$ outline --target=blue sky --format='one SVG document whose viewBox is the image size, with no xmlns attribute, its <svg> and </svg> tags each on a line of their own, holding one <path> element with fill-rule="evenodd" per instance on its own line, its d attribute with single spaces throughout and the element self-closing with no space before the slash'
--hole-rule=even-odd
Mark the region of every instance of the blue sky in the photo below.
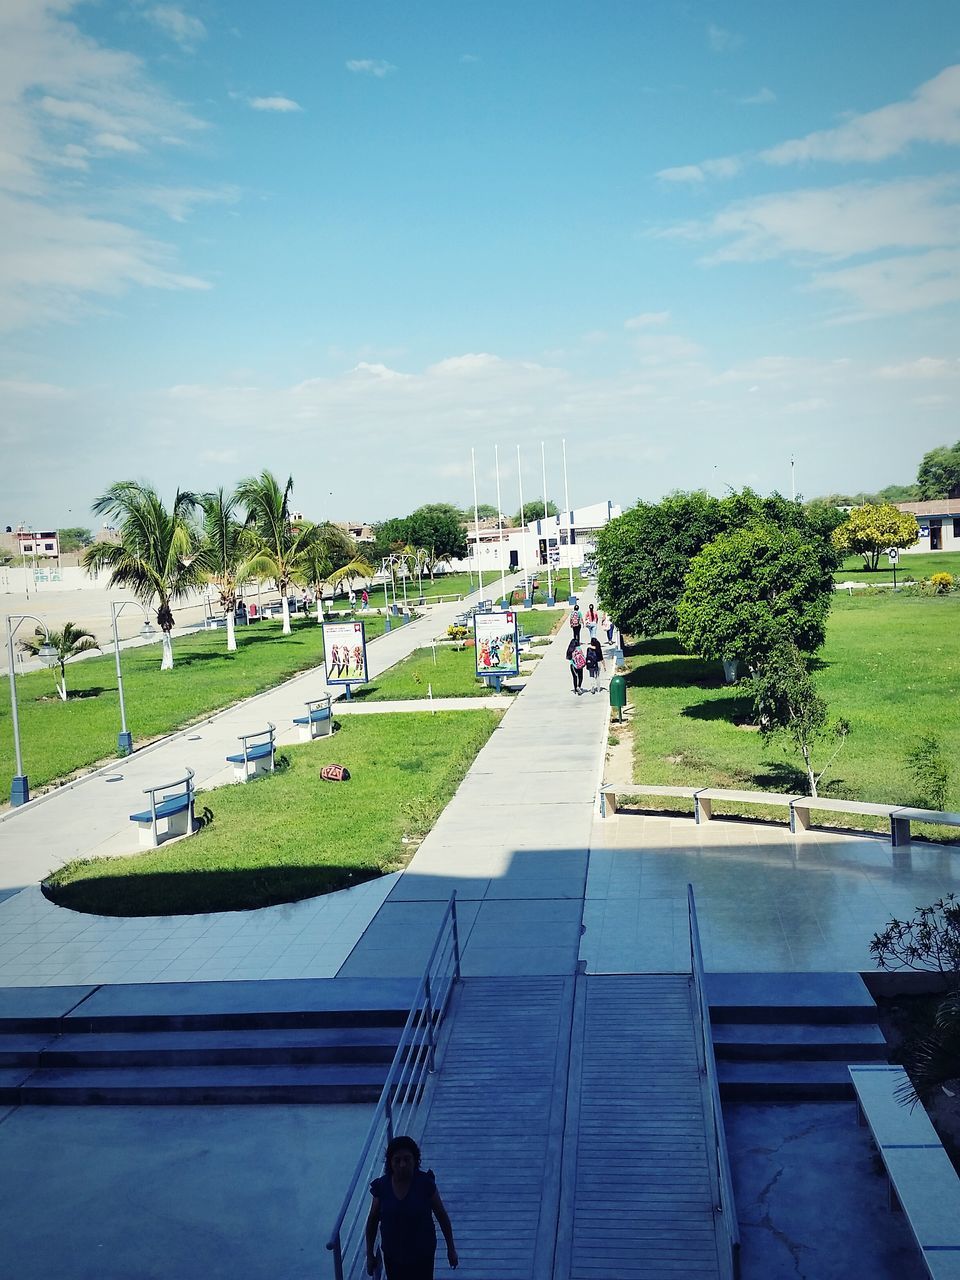
<svg viewBox="0 0 960 1280">
<path fill-rule="evenodd" d="M 205 490 L 266 468 L 294 476 L 297 505 L 316 518 L 376 520 L 432 500 L 470 501 L 470 446 L 476 446 L 481 499 L 494 501 L 493 444 L 500 444 L 506 509 L 516 508 L 515 445 L 523 450 L 525 495 L 540 492 L 540 440 L 546 441 L 549 492 L 561 498 L 560 441 L 566 438 L 572 501 L 656 499 L 677 487 L 790 489 L 790 457 L 804 495 L 912 480 L 923 451 L 958 438 L 960 254 L 960 8 L 951 0 L 850 0 L 801 6 L 764 3 L 391 3 L 237 0 L 2 0 L 0 19 L 0 422 L 7 464 L 0 479 L 0 523 L 87 524 L 96 494 L 121 477 Z"/>
</svg>

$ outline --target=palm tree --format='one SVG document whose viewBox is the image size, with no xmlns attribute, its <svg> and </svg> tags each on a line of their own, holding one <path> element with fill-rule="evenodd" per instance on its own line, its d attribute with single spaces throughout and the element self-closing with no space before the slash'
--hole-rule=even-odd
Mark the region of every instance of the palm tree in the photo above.
<svg viewBox="0 0 960 1280">
<path fill-rule="evenodd" d="M 111 571 L 108 585 L 129 589 L 146 608 L 156 604 L 156 617 L 162 632 L 162 670 L 173 669 L 174 659 L 170 633 L 174 627 L 173 603 L 183 599 L 205 580 L 199 534 L 191 518 L 198 501 L 192 493 L 178 490 L 171 508 L 167 509 L 154 489 L 131 480 L 113 484 L 92 506 L 94 514 L 110 516 L 118 526 L 119 542 L 99 542 L 84 552 L 81 563 L 92 574 L 104 569 Z"/>
<path fill-rule="evenodd" d="M 244 562 L 243 525 L 235 516 L 239 503 L 236 495 L 226 496 L 222 487 L 215 492 L 201 495 L 199 500 L 203 511 L 204 544 L 202 558 L 208 579 L 218 590 L 219 602 L 225 613 L 227 632 L 227 651 L 236 651 L 235 616 L 239 580 L 238 571 Z"/>
<path fill-rule="evenodd" d="M 34 656 L 38 656 L 42 644 L 50 644 L 56 650 L 56 660 L 60 669 L 60 678 L 57 684 L 57 693 L 61 700 L 66 701 L 68 696 L 66 684 L 65 665 L 67 660 L 82 653 L 101 649 L 93 633 L 85 630 L 68 621 L 64 623 L 62 631 L 50 630 L 48 636 L 42 628 L 36 628 L 36 639 L 26 639 L 19 642 L 20 649 Z"/>
<path fill-rule="evenodd" d="M 294 484 L 291 476 L 282 489 L 273 474 L 265 469 L 258 477 L 248 477 L 237 486 L 236 498 L 246 511 L 243 539 L 246 558 L 238 571 L 239 578 L 252 577 L 274 580 L 281 595 L 284 636 L 291 633 L 288 597 L 289 586 L 296 584 L 306 585 L 309 574 L 309 553 L 315 534 L 313 524 L 293 525 L 290 516 L 290 498 Z"/>
</svg>

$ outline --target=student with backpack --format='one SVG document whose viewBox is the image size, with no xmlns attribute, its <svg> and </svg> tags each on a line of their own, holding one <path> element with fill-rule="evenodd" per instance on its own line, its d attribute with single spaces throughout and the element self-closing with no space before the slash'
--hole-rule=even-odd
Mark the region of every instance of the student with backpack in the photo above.
<svg viewBox="0 0 960 1280">
<path fill-rule="evenodd" d="M 596 636 L 597 628 L 599 621 L 599 617 L 593 603 L 591 603 L 588 608 L 585 618 L 586 623 L 590 640 L 593 640 Z"/>
<path fill-rule="evenodd" d="M 597 637 L 592 637 L 586 649 L 585 658 L 585 670 L 592 680 L 591 693 L 595 694 L 599 685 L 599 679 L 601 666 L 605 672 L 605 663 L 601 644 Z"/>
<path fill-rule="evenodd" d="M 586 665 L 586 659 L 577 639 L 575 638 L 570 641 L 566 653 L 566 657 L 571 669 L 574 694 L 582 695 L 583 676 Z"/>
<path fill-rule="evenodd" d="M 569 618 L 569 624 L 572 630 L 573 639 L 573 643 L 579 646 L 580 642 L 580 635 L 583 621 L 583 617 L 579 609 L 578 605 L 574 605 Z"/>
</svg>

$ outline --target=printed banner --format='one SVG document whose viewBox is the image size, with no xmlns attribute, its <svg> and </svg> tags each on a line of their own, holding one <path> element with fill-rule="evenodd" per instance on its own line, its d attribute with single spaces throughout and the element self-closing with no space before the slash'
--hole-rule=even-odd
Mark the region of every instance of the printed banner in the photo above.
<svg viewBox="0 0 960 1280">
<path fill-rule="evenodd" d="M 476 667 L 477 675 L 519 675 L 519 653 L 517 616 L 515 612 L 494 611 L 486 613 L 475 613 L 474 620 Z"/>
<path fill-rule="evenodd" d="M 322 625 L 323 635 L 325 670 L 327 685 L 364 683 L 368 681 L 365 629 L 364 622 L 326 623 Z"/>
</svg>

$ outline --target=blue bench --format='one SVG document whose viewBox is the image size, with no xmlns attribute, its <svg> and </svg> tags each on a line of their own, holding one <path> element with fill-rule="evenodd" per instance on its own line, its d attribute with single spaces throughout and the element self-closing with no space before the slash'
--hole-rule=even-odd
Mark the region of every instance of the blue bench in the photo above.
<svg viewBox="0 0 960 1280">
<path fill-rule="evenodd" d="M 226 761 L 234 765 L 234 782 L 241 783 L 273 771 L 275 755 L 275 725 L 269 721 L 266 729 L 245 735 L 240 735 L 241 751 L 227 756 Z"/>
<path fill-rule="evenodd" d="M 150 796 L 150 807 L 140 812 L 129 815 L 130 820 L 139 826 L 139 842 L 142 847 L 156 848 L 164 839 L 193 834 L 194 828 L 194 805 L 193 770 L 188 769 L 184 777 L 173 782 L 144 789 L 144 793 Z M 165 824 L 163 833 L 158 829 L 161 822 Z M 158 802 L 157 794 L 166 792 Z"/>
<path fill-rule="evenodd" d="M 319 698 L 306 701 L 307 715 L 295 717 L 293 723 L 299 728 L 299 737 L 301 742 L 307 742 L 323 736 L 331 735 L 333 725 L 331 705 L 331 696 L 327 694 Z"/>
</svg>

